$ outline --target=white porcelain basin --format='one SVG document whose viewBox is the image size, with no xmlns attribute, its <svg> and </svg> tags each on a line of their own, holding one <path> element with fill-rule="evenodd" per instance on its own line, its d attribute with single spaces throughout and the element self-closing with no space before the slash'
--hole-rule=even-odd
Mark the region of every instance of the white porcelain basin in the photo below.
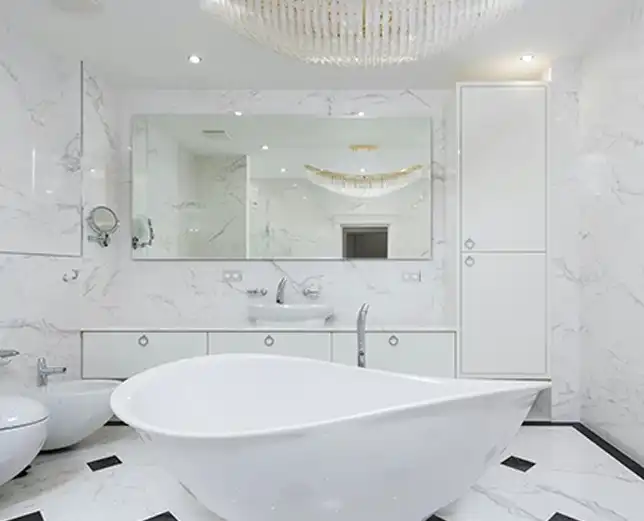
<svg viewBox="0 0 644 521">
<path fill-rule="evenodd" d="M 111 392 L 121 383 L 117 381 L 101 380 L 76 380 L 78 381 L 51 382 L 46 386 L 35 390 L 30 396 L 40 401 L 49 411 L 49 421 L 47 427 L 47 439 L 42 450 L 56 450 L 76 444 L 102 427 L 112 416 L 110 401 Z"/>
<path fill-rule="evenodd" d="M 45 407 L 39 402 L 18 396 L 2 396 L 0 400 L 0 485 L 10 480 L 28 466 L 39 452 L 46 438 L 48 413 Z"/>
<path fill-rule="evenodd" d="M 333 316 L 333 309 L 331 306 L 322 304 L 287 304 L 267 303 L 249 304 L 248 313 L 249 319 L 258 325 L 287 326 L 323 326 L 327 320 Z"/>
</svg>

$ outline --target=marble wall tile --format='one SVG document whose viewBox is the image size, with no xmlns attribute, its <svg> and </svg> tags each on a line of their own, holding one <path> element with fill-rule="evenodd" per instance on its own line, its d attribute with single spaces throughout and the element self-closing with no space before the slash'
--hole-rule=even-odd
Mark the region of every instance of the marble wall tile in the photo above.
<svg viewBox="0 0 644 521">
<path fill-rule="evenodd" d="M 93 187 L 93 200 L 107 202 L 122 218 L 122 228 L 114 238 L 114 245 L 102 252 L 86 244 L 87 253 L 81 277 L 83 322 L 90 327 L 246 327 L 247 288 L 266 287 L 272 294 L 280 277 L 286 274 L 292 281 L 286 298 L 292 301 L 303 298 L 299 292 L 310 281 L 320 282 L 323 300 L 332 302 L 336 310 L 336 325 L 354 324 L 357 309 L 366 299 L 372 304 L 370 318 L 372 325 L 389 324 L 421 326 L 454 324 L 454 316 L 444 316 L 445 303 L 456 295 L 446 287 L 455 288 L 455 280 L 447 281 L 445 274 L 447 269 L 446 221 L 456 215 L 448 212 L 443 204 L 447 166 L 447 137 L 445 108 L 454 95 L 446 91 L 325 92 L 291 91 L 121 92 L 119 98 L 109 105 L 104 102 L 113 95 L 86 65 L 84 157 L 83 169 Z M 128 142 L 131 115 L 136 114 L 179 114 L 213 112 L 231 112 L 237 110 L 250 114 L 284 114 L 346 115 L 363 111 L 371 116 L 406 116 L 424 114 L 433 119 L 434 203 L 434 251 L 432 261 L 369 262 L 299 261 L 273 262 L 218 262 L 132 261 L 130 246 L 130 180 Z M 243 271 L 244 282 L 232 285 L 223 280 L 223 270 Z M 421 272 L 421 282 L 402 282 L 404 272 Z M 93 183 L 92 171 L 100 183 Z"/>
<path fill-rule="evenodd" d="M 81 256 L 80 210 L 81 199 L 80 146 L 80 69 L 78 61 L 64 59 L 32 47 L 29 41 L 16 33 L 10 16 L 0 21 L 0 140 L 2 147 L 0 160 L 0 252 Z"/>
<path fill-rule="evenodd" d="M 644 248 L 642 240 L 642 223 L 644 219 L 644 178 L 641 174 L 644 164 L 644 107 L 642 100 L 644 81 L 644 1 L 633 1 L 633 8 L 628 23 L 612 38 L 601 44 L 583 63 L 581 96 L 582 152 L 581 160 L 583 179 L 581 226 L 582 303 L 581 316 L 583 331 L 583 391 L 582 420 L 644 464 L 644 296 Z"/>
<path fill-rule="evenodd" d="M 550 89 L 550 129 L 549 214 L 549 297 L 550 363 L 553 385 L 551 393 L 552 401 L 552 421 L 580 421 L 581 376 L 580 349 L 581 338 L 580 303 L 582 285 L 579 252 L 581 239 L 579 234 L 580 218 L 579 204 L 580 172 L 578 157 L 580 149 L 579 124 L 579 99 L 580 59 L 561 59 L 552 63 Z"/>
</svg>

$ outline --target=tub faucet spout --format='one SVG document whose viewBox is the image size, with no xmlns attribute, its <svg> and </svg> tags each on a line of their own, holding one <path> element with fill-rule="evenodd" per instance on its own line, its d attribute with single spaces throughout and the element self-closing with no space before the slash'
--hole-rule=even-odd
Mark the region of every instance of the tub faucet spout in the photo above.
<svg viewBox="0 0 644 521">
<path fill-rule="evenodd" d="M 284 298 L 285 288 L 287 283 L 287 279 L 286 277 L 282 277 L 279 282 L 277 286 L 276 299 L 276 303 L 279 304 L 284 304 Z"/>
<path fill-rule="evenodd" d="M 366 366 L 366 320 L 369 309 L 369 304 L 364 303 L 359 310 L 357 318 L 357 363 L 358 367 L 365 368 Z"/>
<path fill-rule="evenodd" d="M 39 358 L 37 362 L 37 387 L 43 387 L 47 385 L 49 376 L 55 374 L 63 374 L 67 372 L 67 367 L 48 367 L 47 363 L 45 358 Z"/>
</svg>

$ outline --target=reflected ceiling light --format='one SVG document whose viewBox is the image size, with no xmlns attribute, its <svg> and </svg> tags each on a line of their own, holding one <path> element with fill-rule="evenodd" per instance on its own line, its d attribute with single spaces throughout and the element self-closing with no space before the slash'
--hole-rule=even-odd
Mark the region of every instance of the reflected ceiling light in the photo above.
<svg viewBox="0 0 644 521">
<path fill-rule="evenodd" d="M 530 54 L 526 54 L 521 56 L 521 61 L 528 63 L 533 61 L 535 57 L 534 55 Z"/>
<path fill-rule="evenodd" d="M 287 172 L 287 169 L 285 168 L 281 168 L 281 172 L 283 173 Z"/>
<path fill-rule="evenodd" d="M 198 64 L 202 62 L 202 58 L 200 56 L 193 54 L 188 57 L 188 61 L 192 64 Z"/>
<path fill-rule="evenodd" d="M 234 114 L 236 116 L 241 116 L 244 114 L 240 111 L 235 111 Z"/>
<path fill-rule="evenodd" d="M 269 149 L 268 145 L 264 144 L 266 145 L 264 145 L 260 148 L 263 150 L 267 150 Z"/>
<path fill-rule="evenodd" d="M 228 25 L 238 32 L 279 53 L 313 64 L 372 67 L 411 62 L 433 55 L 468 37 L 477 30 L 500 20 L 506 14 L 522 4 L 524 0 L 328 0 L 324 2 L 317 0 L 200 0 L 202 9 Z"/>
<path fill-rule="evenodd" d="M 361 111 L 357 113 L 357 116 L 362 117 L 366 114 L 365 113 Z"/>
</svg>

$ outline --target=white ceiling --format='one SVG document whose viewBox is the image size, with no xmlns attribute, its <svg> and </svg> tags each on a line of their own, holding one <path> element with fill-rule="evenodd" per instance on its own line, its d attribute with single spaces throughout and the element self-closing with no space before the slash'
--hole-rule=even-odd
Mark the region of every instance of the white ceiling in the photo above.
<svg viewBox="0 0 644 521">
<path fill-rule="evenodd" d="M 0 0 L 0 20 L 11 20 L 12 27 L 47 46 L 85 60 L 119 86 L 141 88 L 280 89 L 449 88 L 455 81 L 474 80 L 538 79 L 553 59 L 582 53 L 600 35 L 611 29 L 622 14 L 622 8 L 628 0 L 525 0 L 525 6 L 502 21 L 456 46 L 447 53 L 426 61 L 397 67 L 372 70 L 351 70 L 309 65 L 276 54 L 248 40 L 201 12 L 198 0 Z M 193 52 L 202 56 L 205 60 L 197 66 L 188 64 L 186 57 Z M 527 52 L 534 53 L 538 58 L 529 65 L 517 58 Z"/>
</svg>

